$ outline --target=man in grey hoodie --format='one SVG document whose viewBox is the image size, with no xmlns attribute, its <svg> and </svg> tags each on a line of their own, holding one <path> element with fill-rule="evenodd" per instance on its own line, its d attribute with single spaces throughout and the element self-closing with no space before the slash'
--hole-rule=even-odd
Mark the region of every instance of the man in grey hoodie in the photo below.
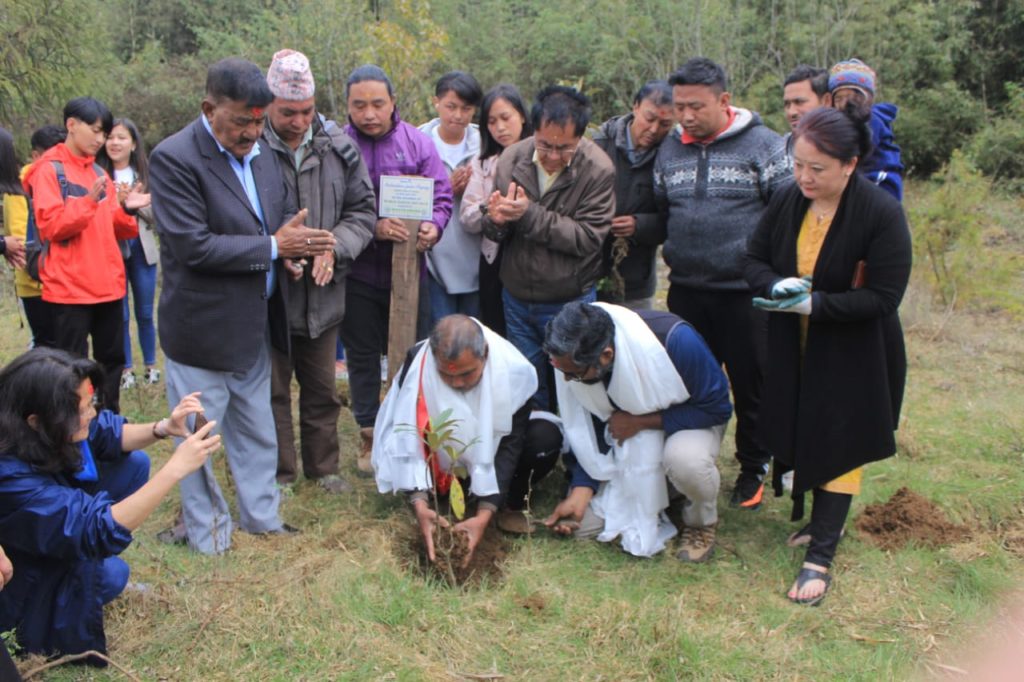
<svg viewBox="0 0 1024 682">
<path fill-rule="evenodd" d="M 759 508 L 770 457 L 756 434 L 762 376 L 761 371 L 765 326 L 762 314 L 751 306 L 751 295 L 742 273 L 747 242 L 773 192 L 791 177 L 782 137 L 764 126 L 758 114 L 732 105 L 726 75 L 722 67 L 706 58 L 693 58 L 670 76 L 675 116 L 682 128 L 681 135 L 671 134 L 660 147 L 654 170 L 654 191 L 668 226 L 663 256 L 670 269 L 669 310 L 691 323 L 703 336 L 718 361 L 726 366 L 737 414 L 736 456 L 742 467 L 729 503 L 750 510 Z"/>
</svg>

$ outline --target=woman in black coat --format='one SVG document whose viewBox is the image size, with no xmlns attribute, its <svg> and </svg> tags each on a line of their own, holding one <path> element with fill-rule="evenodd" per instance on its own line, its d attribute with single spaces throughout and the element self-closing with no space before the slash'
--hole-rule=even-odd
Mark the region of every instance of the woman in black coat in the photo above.
<svg viewBox="0 0 1024 682">
<path fill-rule="evenodd" d="M 808 543 L 806 558 L 788 597 L 798 604 L 818 604 L 828 591 L 831 578 L 828 573 L 854 495 L 859 492 L 861 466 L 895 454 L 895 437 L 906 374 L 906 356 L 897 310 L 909 278 L 912 256 L 909 230 L 900 203 L 856 173 L 857 164 L 870 150 L 870 129 L 847 113 L 834 109 L 818 109 L 804 116 L 794 134 L 794 183 L 774 195 L 750 241 L 745 274 L 755 295 L 754 305 L 774 313 L 769 317 L 768 356 L 759 422 L 763 439 L 783 469 L 794 469 L 793 493 L 799 510 L 803 492 L 814 491 L 810 524 L 790 537 L 790 545 Z"/>
</svg>

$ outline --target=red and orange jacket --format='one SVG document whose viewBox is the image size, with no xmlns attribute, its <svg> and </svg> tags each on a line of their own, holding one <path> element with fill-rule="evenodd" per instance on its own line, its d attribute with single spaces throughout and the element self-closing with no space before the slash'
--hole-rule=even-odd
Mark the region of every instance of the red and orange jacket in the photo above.
<svg viewBox="0 0 1024 682">
<path fill-rule="evenodd" d="M 40 238 L 51 243 L 40 274 L 43 284 L 43 299 L 48 302 L 68 304 L 94 304 L 117 300 L 125 296 L 126 286 L 124 263 L 117 243 L 117 239 L 128 239 L 138 236 L 138 223 L 117 203 L 115 186 L 108 175 L 105 197 L 97 202 L 84 196 L 95 182 L 94 157 L 79 157 L 72 154 L 62 142 L 49 150 L 34 164 L 22 182 L 31 195 Z M 53 161 L 62 162 L 69 189 L 67 200 L 63 198 Z"/>
</svg>

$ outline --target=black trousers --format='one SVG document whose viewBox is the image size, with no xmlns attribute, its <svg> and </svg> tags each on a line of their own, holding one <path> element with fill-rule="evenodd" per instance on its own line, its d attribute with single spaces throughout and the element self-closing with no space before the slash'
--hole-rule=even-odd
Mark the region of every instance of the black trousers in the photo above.
<svg viewBox="0 0 1024 682">
<path fill-rule="evenodd" d="M 814 489 L 810 527 L 811 541 L 806 552 L 804 561 L 830 568 L 852 503 L 852 495 L 826 491 L 822 489 Z"/>
<path fill-rule="evenodd" d="M 520 511 L 526 508 L 529 494 L 532 488 L 549 473 L 557 462 L 562 448 L 562 435 L 558 427 L 550 421 L 543 419 L 531 419 L 527 428 L 524 446 L 521 452 L 515 472 L 505 499 L 505 505 L 508 509 Z"/>
<path fill-rule="evenodd" d="M 767 314 L 753 307 L 750 292 L 710 292 L 689 289 L 672 283 L 669 289 L 667 304 L 670 311 L 690 323 L 703 337 L 718 362 L 724 365 L 732 389 L 737 421 L 735 441 L 737 458 L 743 471 L 765 474 L 772 455 L 762 446 L 758 433 L 758 415 L 761 397 L 762 379 L 762 368 L 766 352 Z"/>
<path fill-rule="evenodd" d="M 89 341 L 91 337 L 93 358 L 104 370 L 104 385 L 95 389 L 101 398 L 103 407 L 119 413 L 119 395 L 121 375 L 125 365 L 123 330 L 123 298 L 109 302 L 83 305 L 53 303 L 49 304 L 53 314 L 56 347 L 83 357 L 89 357 Z"/>
<path fill-rule="evenodd" d="M 33 336 L 33 347 L 55 347 L 56 343 L 52 305 L 44 301 L 41 296 L 21 297 L 26 316 Z"/>
<path fill-rule="evenodd" d="M 502 294 L 503 287 L 499 275 L 502 253 L 500 249 L 498 255 L 493 264 L 489 264 L 483 256 L 480 257 L 479 266 L 479 289 L 480 321 L 486 326 L 503 337 L 506 337 L 506 327 Z"/>
<path fill-rule="evenodd" d="M 363 282 L 349 278 L 346 283 L 346 307 L 340 335 L 345 349 L 349 376 L 350 402 L 354 418 L 361 428 L 373 427 L 379 409 L 381 385 L 380 368 L 380 355 L 387 355 L 391 290 L 379 289 Z M 425 338 L 429 332 L 429 300 L 425 283 L 421 281 L 417 323 L 417 340 Z"/>
</svg>

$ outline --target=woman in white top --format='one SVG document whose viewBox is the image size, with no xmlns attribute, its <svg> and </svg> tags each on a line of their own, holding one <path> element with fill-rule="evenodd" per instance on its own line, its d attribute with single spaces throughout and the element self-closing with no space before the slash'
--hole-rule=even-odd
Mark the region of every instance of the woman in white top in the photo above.
<svg viewBox="0 0 1024 682">
<path fill-rule="evenodd" d="M 149 384 L 159 383 L 160 373 L 156 366 L 156 332 L 154 320 L 154 303 L 159 255 L 151 209 L 148 204 L 138 212 L 139 238 L 121 242 L 122 255 L 125 259 L 126 278 L 131 289 L 140 344 L 146 369 L 142 380 Z M 143 192 L 148 185 L 148 162 L 144 143 L 135 124 L 128 118 L 117 118 L 103 148 L 97 156 L 97 161 L 112 177 L 120 195 L 139 183 Z M 124 302 L 124 326 L 125 364 L 121 384 L 122 389 L 134 387 L 136 381 L 133 369 L 128 296 L 126 291 Z"/>
<path fill-rule="evenodd" d="M 498 84 L 484 96 L 481 107 L 480 154 L 470 163 L 471 175 L 463 195 L 459 214 L 462 227 L 467 233 L 481 233 L 482 212 L 494 187 L 494 179 L 499 156 L 506 147 L 532 135 L 532 129 L 524 102 L 517 88 L 510 84 Z M 479 265 L 479 297 L 480 319 L 486 326 L 504 336 L 506 331 L 499 275 L 501 258 L 500 245 L 485 238 L 481 238 L 481 257 Z"/>
</svg>

